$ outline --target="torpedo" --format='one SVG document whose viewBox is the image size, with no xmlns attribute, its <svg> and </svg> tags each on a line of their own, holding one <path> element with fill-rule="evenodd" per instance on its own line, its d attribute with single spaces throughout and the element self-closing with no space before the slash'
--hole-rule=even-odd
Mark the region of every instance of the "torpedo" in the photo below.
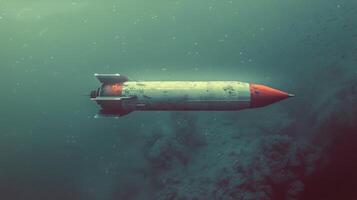
<svg viewBox="0 0 357 200">
<path fill-rule="evenodd" d="M 134 111 L 238 111 L 244 109 L 263 107 L 293 96 L 294 95 L 264 85 L 237 81 L 131 81 L 126 76 L 119 74 L 95 74 L 95 77 L 101 82 L 101 86 L 96 90 L 91 91 L 90 95 L 90 99 L 98 104 L 101 108 L 99 115 L 106 117 L 113 116 L 117 117 L 125 115 Z"/>
</svg>

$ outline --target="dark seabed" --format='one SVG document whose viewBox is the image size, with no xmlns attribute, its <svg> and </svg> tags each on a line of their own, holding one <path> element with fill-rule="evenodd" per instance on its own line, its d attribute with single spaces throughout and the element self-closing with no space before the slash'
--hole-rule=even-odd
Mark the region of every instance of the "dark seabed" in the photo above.
<svg viewBox="0 0 357 200">
<path fill-rule="evenodd" d="M 0 200 L 205 200 L 256 199 L 351 200 L 357 198 L 357 1 L 353 0 L 172 0 L 108 0 L 104 1 L 78 0 L 0 0 L 0 88 L 1 92 L 0 143 Z M 135 80 L 238 80 L 265 84 L 296 94 L 295 98 L 289 99 L 264 108 L 246 110 L 239 112 L 135 112 L 119 119 L 93 119 L 99 108 L 84 95 L 99 85 L 93 73 L 122 73 Z"/>
</svg>

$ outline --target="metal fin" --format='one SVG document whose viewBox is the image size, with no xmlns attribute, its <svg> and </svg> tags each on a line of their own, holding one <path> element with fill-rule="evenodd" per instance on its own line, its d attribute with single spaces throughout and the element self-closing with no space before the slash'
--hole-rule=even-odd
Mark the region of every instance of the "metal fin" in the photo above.
<svg viewBox="0 0 357 200">
<path fill-rule="evenodd" d="M 118 74 L 96 74 L 98 73 L 94 74 L 94 75 L 100 82 L 104 84 L 109 83 L 121 83 L 125 82 L 129 80 L 127 76 L 122 75 Z"/>
<path fill-rule="evenodd" d="M 118 118 L 126 115 L 132 112 L 132 110 L 116 110 L 114 111 L 102 110 L 94 117 L 97 118 Z"/>
<path fill-rule="evenodd" d="M 136 96 L 126 97 L 125 96 L 121 97 L 103 97 L 99 96 L 101 97 L 91 98 L 92 101 L 117 101 L 128 100 L 136 98 Z"/>
</svg>

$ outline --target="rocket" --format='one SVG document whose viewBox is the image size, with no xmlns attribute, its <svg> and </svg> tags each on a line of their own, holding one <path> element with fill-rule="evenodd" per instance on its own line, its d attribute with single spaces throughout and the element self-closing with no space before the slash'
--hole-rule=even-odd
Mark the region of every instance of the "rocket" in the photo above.
<svg viewBox="0 0 357 200">
<path fill-rule="evenodd" d="M 101 82 L 101 86 L 96 90 L 91 91 L 90 96 L 91 100 L 96 102 L 101 108 L 99 116 L 110 117 L 117 117 L 125 115 L 133 111 L 236 111 L 244 109 L 263 107 L 295 95 L 293 95 L 261 84 L 248 83 L 236 81 L 131 81 L 126 76 L 119 74 L 93 74 Z"/>
</svg>

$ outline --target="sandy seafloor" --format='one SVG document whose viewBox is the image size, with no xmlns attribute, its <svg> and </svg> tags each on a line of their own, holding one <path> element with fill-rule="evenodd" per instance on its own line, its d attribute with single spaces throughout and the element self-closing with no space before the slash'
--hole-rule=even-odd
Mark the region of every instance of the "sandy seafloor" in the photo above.
<svg viewBox="0 0 357 200">
<path fill-rule="evenodd" d="M 357 1 L 352 0 L 124 0 L 0 0 L 0 114 L 0 200 L 207 200 L 253 199 L 357 200 Z M 246 110 L 239 112 L 135 112 L 119 119 L 93 119 L 99 108 L 84 95 L 99 85 L 93 73 L 119 73 L 127 75 L 133 80 L 237 80 L 264 84 L 296 94 L 295 98 L 289 99 L 264 108 Z"/>
</svg>

